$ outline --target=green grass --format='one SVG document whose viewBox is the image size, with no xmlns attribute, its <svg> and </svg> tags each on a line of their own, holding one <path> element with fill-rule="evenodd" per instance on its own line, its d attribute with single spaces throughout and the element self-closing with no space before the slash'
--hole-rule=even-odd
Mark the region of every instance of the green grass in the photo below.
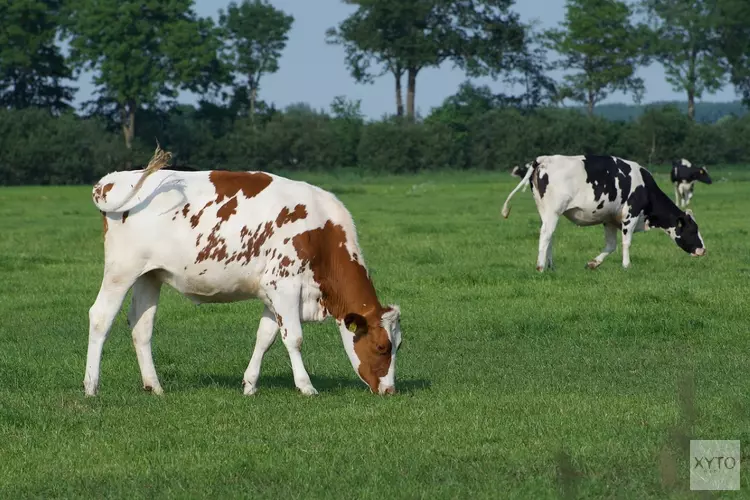
<svg viewBox="0 0 750 500">
<path fill-rule="evenodd" d="M 332 323 L 305 325 L 304 360 L 320 396 L 306 399 L 295 391 L 286 351 L 278 341 L 266 356 L 256 397 L 242 397 L 241 380 L 251 353 L 261 308 L 257 302 L 196 307 L 172 290 L 163 291 L 154 337 L 154 360 L 166 393 L 162 398 L 143 392 L 123 308 L 105 345 L 99 397 L 86 399 L 82 390 L 89 310 L 99 288 L 102 269 L 101 218 L 90 201 L 90 187 L 0 189 L 0 498 L 458 498 L 660 498 L 690 498 L 685 439 L 739 439 L 750 450 L 749 286 L 750 170 L 713 169 L 714 186 L 698 185 L 693 207 L 709 251 L 705 259 L 690 258 L 659 231 L 636 234 L 631 252 L 633 268 L 623 271 L 619 249 L 595 272 L 583 267 L 603 247 L 603 230 L 561 222 L 555 240 L 556 271 L 541 275 L 534 271 L 539 223 L 530 193 L 518 193 L 509 220 L 499 218 L 500 205 L 517 180 L 504 173 L 373 178 L 305 176 L 336 193 L 354 214 L 362 246 L 382 302 L 400 303 L 404 338 L 397 365 L 397 396 L 373 397 L 353 373 Z M 733 499 L 750 491 L 746 460 L 741 492 L 723 495 Z M 660 173 L 656 180 L 671 194 L 666 177 Z"/>
</svg>

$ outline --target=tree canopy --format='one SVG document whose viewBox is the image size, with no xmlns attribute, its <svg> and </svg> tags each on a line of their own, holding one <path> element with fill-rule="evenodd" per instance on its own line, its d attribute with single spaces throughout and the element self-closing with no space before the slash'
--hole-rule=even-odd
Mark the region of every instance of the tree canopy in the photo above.
<svg viewBox="0 0 750 500">
<path fill-rule="evenodd" d="M 69 108 L 75 89 L 67 85 L 67 80 L 72 79 L 72 71 L 68 66 L 56 42 L 59 26 L 59 16 L 60 0 L 0 0 L 0 17 L 3 27 L 0 31 L 0 107 L 19 109 L 30 107 L 46 108 L 55 113 Z"/>
</svg>

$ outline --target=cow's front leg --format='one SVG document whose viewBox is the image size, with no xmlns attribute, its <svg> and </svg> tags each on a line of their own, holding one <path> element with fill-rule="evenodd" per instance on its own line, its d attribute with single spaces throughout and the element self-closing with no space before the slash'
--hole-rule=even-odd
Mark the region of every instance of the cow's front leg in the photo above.
<svg viewBox="0 0 750 500">
<path fill-rule="evenodd" d="M 675 197 L 675 204 L 679 206 L 681 206 L 681 199 L 679 183 L 674 183 Z"/>
<path fill-rule="evenodd" d="M 543 218 L 539 241 L 537 267 L 536 266 L 537 271 L 543 272 L 547 264 L 551 264 L 552 246 L 552 241 L 554 232 L 559 219 L 558 214 L 549 214 Z"/>
<path fill-rule="evenodd" d="M 631 263 L 630 258 L 629 251 L 633 235 L 641 217 L 633 217 L 623 222 L 622 229 L 622 262 L 623 268 L 628 269 Z"/>
<path fill-rule="evenodd" d="M 287 349 L 292 367 L 295 385 L 304 395 L 317 395 L 317 391 L 313 386 L 303 362 L 301 354 L 302 336 L 302 328 L 300 314 L 300 291 L 298 287 L 291 287 L 283 291 L 279 285 L 279 296 L 272 299 L 273 308 L 275 312 L 283 342 Z"/>
<path fill-rule="evenodd" d="M 616 250 L 617 238 L 617 227 L 613 225 L 604 223 L 605 247 L 601 253 L 591 261 L 588 262 L 587 267 L 590 269 L 594 269 L 598 268 L 606 257 Z"/>
</svg>

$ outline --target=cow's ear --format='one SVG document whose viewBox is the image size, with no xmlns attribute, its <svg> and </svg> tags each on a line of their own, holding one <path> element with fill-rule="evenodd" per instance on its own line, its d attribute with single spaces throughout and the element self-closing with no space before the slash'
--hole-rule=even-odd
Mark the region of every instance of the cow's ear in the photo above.
<svg viewBox="0 0 750 500">
<path fill-rule="evenodd" d="M 358 314 L 354 313 L 350 313 L 345 316 L 344 322 L 347 329 L 353 334 L 359 336 L 367 334 L 367 323 L 366 319 L 362 316 Z"/>
<path fill-rule="evenodd" d="M 694 215 L 692 210 L 691 209 L 687 209 L 686 208 L 685 213 L 688 215 L 692 217 L 694 216 L 692 215 Z"/>
</svg>

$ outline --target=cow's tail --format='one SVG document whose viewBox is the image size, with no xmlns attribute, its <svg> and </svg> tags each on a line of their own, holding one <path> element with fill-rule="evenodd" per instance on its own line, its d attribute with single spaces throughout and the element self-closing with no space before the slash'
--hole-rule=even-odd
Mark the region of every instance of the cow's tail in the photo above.
<svg viewBox="0 0 750 500">
<path fill-rule="evenodd" d="M 502 215 L 504 218 L 508 218 L 510 211 L 510 203 L 511 199 L 521 188 L 525 188 L 530 181 L 531 176 L 533 172 L 537 167 L 537 163 L 535 162 L 529 169 L 528 167 L 526 174 L 514 190 L 510 193 L 505 202 L 502 209 Z"/>
<path fill-rule="evenodd" d="M 93 200 L 98 209 L 104 212 L 116 212 L 133 198 L 143 185 L 145 181 L 150 175 L 168 165 L 172 158 L 172 153 L 162 150 L 157 140 L 157 146 L 153 156 L 147 165 L 137 182 L 124 199 L 115 204 L 106 201 L 107 184 L 102 185 L 98 184 L 94 187 L 93 194 Z M 110 190 L 113 186 L 109 185 Z"/>
</svg>

